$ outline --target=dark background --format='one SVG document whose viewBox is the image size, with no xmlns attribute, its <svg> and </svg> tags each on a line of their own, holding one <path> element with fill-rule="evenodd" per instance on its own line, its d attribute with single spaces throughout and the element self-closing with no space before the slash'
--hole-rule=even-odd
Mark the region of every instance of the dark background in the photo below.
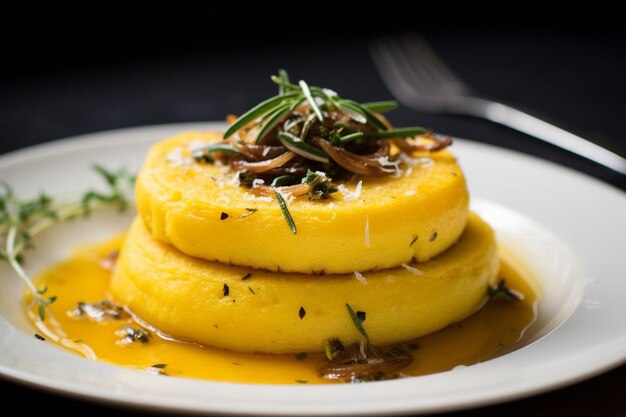
<svg viewBox="0 0 626 417">
<path fill-rule="evenodd" d="M 101 130 L 140 125 L 223 119 L 227 113 L 238 114 L 276 90 L 268 76 L 283 66 L 293 77 L 338 90 L 343 96 L 365 101 L 390 98 L 368 55 L 368 42 L 379 36 L 419 31 L 466 82 L 490 96 L 509 103 L 626 156 L 624 124 L 626 85 L 626 32 L 619 12 L 598 2 L 578 10 L 574 7 L 548 12 L 543 4 L 507 4 L 507 11 L 454 2 L 420 7 L 420 12 L 408 11 L 389 3 L 373 5 L 297 4 L 261 4 L 252 8 L 234 3 L 198 7 L 189 5 L 132 7 L 127 4 L 67 2 L 61 6 L 40 8 L 27 4 L 23 10 L 5 11 L 1 17 L 2 63 L 0 73 L 0 153 L 64 137 Z M 574 386 L 528 399 L 473 411 L 469 415 L 582 415 L 626 416 L 626 366 L 618 369 Z M 389 117 L 399 125 L 422 125 L 440 132 L 519 150 L 578 170 L 625 190 L 624 178 L 609 170 L 501 126 L 468 117 L 424 115 L 400 108 Z M 0 380 L 0 389 L 9 406 L 23 406 L 36 397 L 37 409 L 61 408 L 91 415 L 109 415 L 111 409 L 41 393 Z"/>
</svg>

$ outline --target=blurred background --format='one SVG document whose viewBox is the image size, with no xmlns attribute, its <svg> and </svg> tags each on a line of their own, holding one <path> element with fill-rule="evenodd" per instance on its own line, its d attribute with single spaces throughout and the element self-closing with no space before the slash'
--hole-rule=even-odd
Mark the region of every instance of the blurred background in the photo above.
<svg viewBox="0 0 626 417">
<path fill-rule="evenodd" d="M 326 3 L 241 5 L 234 2 L 193 6 L 184 2 L 164 6 L 106 2 L 65 2 L 52 6 L 21 5 L 18 10 L 2 13 L 2 63 L 0 69 L 0 154 L 55 139 L 96 131 L 142 125 L 196 121 L 223 120 L 228 113 L 239 114 L 277 90 L 268 77 L 282 67 L 294 78 L 335 89 L 343 96 L 366 102 L 391 98 L 372 61 L 368 47 L 374 39 L 418 31 L 463 80 L 485 95 L 506 102 L 625 156 L 626 142 L 624 123 L 626 88 L 626 30 L 620 11 L 599 1 L 580 9 L 573 6 L 547 11 L 545 5 L 525 2 L 486 7 L 470 2 L 450 2 L 443 4 L 414 4 L 411 11 L 392 3 L 351 5 Z M 388 116 L 397 125 L 422 125 L 441 133 L 494 144 L 551 160 L 626 190 L 623 176 L 510 129 L 479 119 L 461 116 L 420 114 L 401 107 Z M 571 416 L 595 414 L 620 416 L 626 414 L 626 367 L 578 385 L 526 400 L 481 410 L 475 415 L 544 415 L 567 412 Z M 39 407 L 67 407 L 97 415 L 111 413 L 108 409 L 48 395 L 38 395 Z M 0 381 L 0 387 L 14 405 L 23 405 L 34 391 Z"/>
<path fill-rule="evenodd" d="M 106 3 L 66 2 L 62 5 L 4 15 L 2 76 L 0 80 L 0 126 L 3 136 L 0 151 L 4 152 L 41 142 L 94 131 L 151 124 L 224 119 L 227 113 L 239 114 L 276 90 L 268 77 L 282 67 L 294 78 L 335 89 L 345 97 L 368 101 L 391 98 L 372 62 L 368 49 L 373 38 L 419 31 L 457 74 L 479 92 L 518 107 L 625 156 L 626 142 L 622 125 L 626 87 L 626 32 L 617 11 L 606 7 L 550 11 L 528 2 L 506 12 L 465 2 L 423 5 L 420 12 L 406 11 L 391 4 L 362 6 L 312 4 L 301 11 L 294 5 L 265 4 L 249 7 L 228 4 L 193 6 L 187 4 L 144 7 Z M 623 188 L 623 178 L 599 166 L 503 127 L 470 117 L 419 114 L 402 108 L 390 114 L 391 121 L 400 125 L 422 125 L 438 132 L 528 152 L 587 173 Z"/>
</svg>

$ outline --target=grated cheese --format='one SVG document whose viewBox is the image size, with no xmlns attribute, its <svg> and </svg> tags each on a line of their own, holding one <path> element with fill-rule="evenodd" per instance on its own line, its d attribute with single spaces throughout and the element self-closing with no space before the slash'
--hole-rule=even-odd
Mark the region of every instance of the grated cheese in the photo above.
<svg viewBox="0 0 626 417">
<path fill-rule="evenodd" d="M 423 274 L 423 272 L 416 268 L 409 265 L 405 263 L 404 263 L 400 265 L 408 271 L 418 276 L 424 275 Z"/>
<path fill-rule="evenodd" d="M 356 271 L 354 271 L 354 275 L 355 277 L 361 284 L 366 285 L 367 285 L 367 280 L 360 272 Z"/>
<path fill-rule="evenodd" d="M 342 194 L 344 202 L 345 201 L 352 201 L 358 199 L 360 196 L 362 188 L 362 180 L 359 180 L 356 187 L 354 191 L 350 191 L 345 185 L 341 184 L 338 185 L 338 191 Z"/>
</svg>

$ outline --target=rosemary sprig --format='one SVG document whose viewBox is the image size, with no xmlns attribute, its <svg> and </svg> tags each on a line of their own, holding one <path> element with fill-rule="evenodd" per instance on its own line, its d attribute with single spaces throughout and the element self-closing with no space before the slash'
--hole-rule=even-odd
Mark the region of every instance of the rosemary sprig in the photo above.
<svg viewBox="0 0 626 417">
<path fill-rule="evenodd" d="M 289 226 L 292 233 L 297 234 L 297 229 L 294 221 L 289 211 L 286 203 L 283 197 L 278 191 L 274 191 L 276 197 L 284 217 Z"/>
<path fill-rule="evenodd" d="M 37 288 L 23 268 L 22 264 L 23 252 L 27 249 L 33 247 L 32 241 L 35 236 L 54 225 L 64 221 L 87 215 L 96 210 L 113 207 L 123 210 L 128 207 L 134 178 L 123 170 L 112 172 L 96 164 L 93 169 L 103 178 L 108 187 L 107 193 L 94 190 L 87 190 L 77 201 L 69 203 L 57 203 L 51 196 L 42 193 L 34 199 L 24 200 L 19 199 L 8 184 L 2 183 L 3 192 L 0 196 L 0 260 L 8 263 L 31 292 L 33 299 L 27 309 L 36 308 L 40 320 L 44 321 L 50 305 L 56 301 L 56 296 L 47 296 L 47 287 Z"/>
<path fill-rule="evenodd" d="M 255 141 L 261 144 L 268 134 L 290 113 L 303 103 L 307 102 L 314 116 L 319 122 L 323 122 L 327 116 L 327 112 L 339 111 L 358 124 L 370 126 L 374 131 L 372 133 L 389 131 L 388 126 L 374 113 L 381 113 L 395 109 L 399 105 L 394 101 L 384 101 L 365 103 L 361 103 L 339 97 L 334 91 L 316 86 L 310 85 L 301 79 L 297 84 L 291 83 L 285 70 L 281 69 L 278 75 L 271 76 L 271 80 L 278 85 L 279 94 L 260 103 L 239 117 L 227 130 L 224 135 L 225 140 L 241 129 L 256 121 L 260 129 Z M 408 137 L 426 133 L 426 128 L 408 128 L 420 133 L 406 135 L 400 137 Z M 364 138 L 382 138 L 399 137 L 393 135 L 372 135 Z M 302 137 L 305 137 L 306 129 L 303 129 Z"/>
</svg>

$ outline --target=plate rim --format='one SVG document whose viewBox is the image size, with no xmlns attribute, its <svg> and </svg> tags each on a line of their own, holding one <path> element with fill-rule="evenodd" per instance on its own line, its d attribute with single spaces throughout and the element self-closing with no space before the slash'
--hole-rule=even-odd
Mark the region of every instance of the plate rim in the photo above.
<svg viewBox="0 0 626 417">
<path fill-rule="evenodd" d="M 56 140 L 16 150 L 0 155 L 0 168 L 9 168 L 29 160 L 46 157 L 46 155 L 66 153 L 69 149 L 73 151 L 96 148 L 101 146 L 110 147 L 112 143 L 103 143 L 107 135 L 144 134 L 148 131 L 162 132 L 195 129 L 212 129 L 225 127 L 224 122 L 194 122 L 186 123 L 151 125 L 100 131 Z M 341 411 L 342 415 L 356 414 L 361 415 L 375 415 L 391 413 L 398 414 L 459 410 L 513 400 L 571 384 L 606 371 L 626 362 L 626 353 L 622 358 L 605 361 L 602 366 L 588 366 L 585 372 L 579 371 L 569 378 L 557 378 L 532 388 L 502 395 L 496 398 L 485 398 L 468 403 L 459 402 L 445 407 L 437 406 L 420 409 L 408 408 L 388 411 L 376 410 L 369 412 L 363 410 Z M 228 408 L 211 410 L 181 407 L 173 404 L 147 404 L 141 400 L 135 401 L 129 398 L 110 398 L 90 391 L 89 387 L 78 390 L 63 386 L 54 386 L 49 383 L 53 381 L 30 373 L 31 377 L 19 375 L 24 372 L 0 364 L 0 376 L 13 382 L 51 392 L 84 398 L 101 403 L 111 401 L 134 408 L 166 410 L 184 412 L 205 412 L 235 414 L 242 414 L 241 408 L 234 409 Z M 460 139 L 461 143 L 471 146 L 513 154 L 519 157 L 532 159 L 534 163 L 538 163 L 567 171 L 567 175 L 575 175 L 607 190 L 620 192 L 619 188 L 592 178 L 566 167 L 515 151 L 487 144 Z M 254 415 L 290 415 L 294 411 L 264 410 L 255 410 Z M 328 412 L 313 411 L 309 413 L 301 409 L 298 413 L 302 415 L 328 415 Z M 127 139 L 120 137 L 115 143 L 124 143 Z M 302 389 L 309 389 L 314 386 L 303 386 Z M 238 384 L 250 387 L 251 384 Z M 63 385 L 73 385 L 67 382 Z M 384 382 L 393 383 L 397 381 Z"/>
</svg>

